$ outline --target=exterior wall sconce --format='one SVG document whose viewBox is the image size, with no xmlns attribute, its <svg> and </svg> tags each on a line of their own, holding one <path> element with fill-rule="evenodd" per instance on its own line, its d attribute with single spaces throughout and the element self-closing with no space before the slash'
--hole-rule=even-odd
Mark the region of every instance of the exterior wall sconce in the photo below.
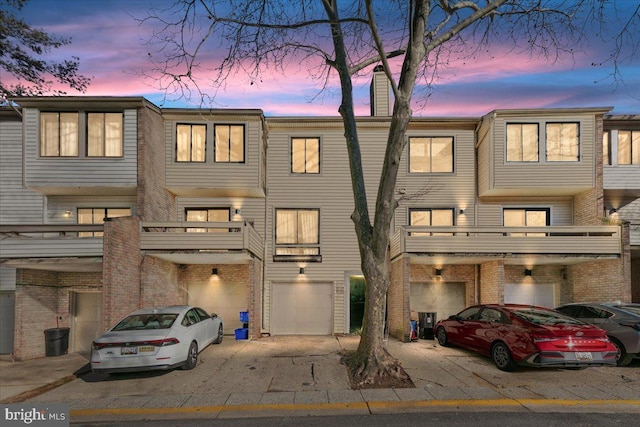
<svg viewBox="0 0 640 427">
<path fill-rule="evenodd" d="M 212 271 L 212 275 L 217 276 L 218 274 L 218 270 L 217 268 L 213 268 Z"/>
<path fill-rule="evenodd" d="M 305 268 L 303 267 L 302 266 L 299 270 L 299 274 L 305 274 Z"/>
<path fill-rule="evenodd" d="M 442 269 L 437 268 L 436 270 L 435 268 L 435 275 L 439 277 L 442 276 Z"/>
<path fill-rule="evenodd" d="M 465 213 L 464 209 L 460 209 L 459 212 L 460 215 L 463 215 Z"/>
<path fill-rule="evenodd" d="M 611 215 L 617 212 L 617 209 L 615 208 L 610 208 L 609 211 L 609 215 Z"/>
<path fill-rule="evenodd" d="M 234 211 L 235 215 L 237 215 L 241 214 L 241 210 L 240 208 L 236 208 Z"/>
<path fill-rule="evenodd" d="M 70 218 L 72 214 L 71 211 L 67 210 L 63 212 L 63 217 L 66 218 Z"/>
<path fill-rule="evenodd" d="M 530 269 L 525 269 L 524 274 L 526 276 L 532 276 L 532 270 Z"/>
</svg>

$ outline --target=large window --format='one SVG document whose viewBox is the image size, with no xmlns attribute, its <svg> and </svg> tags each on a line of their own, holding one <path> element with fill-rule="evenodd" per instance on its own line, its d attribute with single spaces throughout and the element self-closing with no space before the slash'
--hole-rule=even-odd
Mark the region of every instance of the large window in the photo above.
<svg viewBox="0 0 640 427">
<path fill-rule="evenodd" d="M 454 216 L 454 210 L 451 208 L 437 209 L 419 208 L 409 209 L 409 225 L 414 226 L 453 226 Z M 447 235 L 451 235 L 447 233 L 411 232 L 411 236 Z"/>
<path fill-rule="evenodd" d="M 511 123 L 507 125 L 507 145 L 506 158 L 507 162 L 539 162 L 539 128 L 538 124 Z"/>
<path fill-rule="evenodd" d="M 123 113 L 87 113 L 87 157 L 123 157 Z"/>
<path fill-rule="evenodd" d="M 546 123 L 546 160 L 550 162 L 558 161 L 569 162 L 575 162 L 579 161 L 580 148 L 579 143 L 579 123 Z"/>
<path fill-rule="evenodd" d="M 319 209 L 276 209 L 275 213 L 276 217 L 275 226 L 275 256 L 314 256 L 320 254 L 319 237 Z"/>
<path fill-rule="evenodd" d="M 78 157 L 78 113 L 72 112 L 65 113 L 61 112 L 42 112 L 40 115 L 40 155 L 46 157 Z"/>
<path fill-rule="evenodd" d="M 176 152 L 176 161 L 181 162 L 205 162 L 206 140 L 206 125 L 177 124 L 176 129 L 177 137 L 176 138 L 177 143 Z"/>
<path fill-rule="evenodd" d="M 103 224 L 105 218 L 114 218 L 131 216 L 131 208 L 79 208 L 77 211 L 78 224 Z M 103 232 L 80 232 L 78 237 L 98 237 L 103 236 Z"/>
<path fill-rule="evenodd" d="M 505 208 L 503 211 L 503 222 L 505 227 L 544 227 L 550 225 L 550 210 L 547 208 Z M 512 233 L 511 236 L 544 236 L 544 233 Z"/>
<path fill-rule="evenodd" d="M 230 222 L 230 208 L 195 208 L 193 209 L 186 209 L 186 220 L 194 222 Z M 227 232 L 229 229 L 215 228 L 188 228 L 187 232 Z"/>
<path fill-rule="evenodd" d="M 448 173 L 453 172 L 454 168 L 453 164 L 454 160 L 453 151 L 454 144 L 453 137 L 412 137 L 409 141 L 409 173 Z"/>
<path fill-rule="evenodd" d="M 640 131 L 626 131 L 620 130 L 618 133 L 618 165 L 640 165 Z"/>
<path fill-rule="evenodd" d="M 310 174 L 316 174 L 320 172 L 320 142 L 319 138 L 292 138 L 291 143 L 291 173 Z"/>
<path fill-rule="evenodd" d="M 244 125 L 215 125 L 214 128 L 215 139 L 214 162 L 241 163 L 245 161 L 244 146 Z"/>
</svg>

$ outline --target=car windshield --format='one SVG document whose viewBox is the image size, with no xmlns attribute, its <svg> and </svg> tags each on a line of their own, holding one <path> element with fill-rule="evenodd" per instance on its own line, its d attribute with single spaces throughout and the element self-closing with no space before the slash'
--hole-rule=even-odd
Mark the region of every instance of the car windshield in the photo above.
<svg viewBox="0 0 640 427">
<path fill-rule="evenodd" d="M 583 324 L 583 322 L 577 320 L 554 312 L 535 309 L 524 309 L 520 310 L 515 310 L 513 313 L 516 317 L 535 324 L 542 325 L 574 324 Z"/>
<path fill-rule="evenodd" d="M 117 324 L 112 330 L 115 331 L 137 330 L 148 329 L 167 329 L 171 327 L 179 314 L 161 314 L 153 313 L 151 314 L 137 314 L 128 316 Z"/>
<path fill-rule="evenodd" d="M 619 308 L 627 312 L 633 313 L 634 314 L 640 316 L 640 305 L 620 305 Z"/>
</svg>

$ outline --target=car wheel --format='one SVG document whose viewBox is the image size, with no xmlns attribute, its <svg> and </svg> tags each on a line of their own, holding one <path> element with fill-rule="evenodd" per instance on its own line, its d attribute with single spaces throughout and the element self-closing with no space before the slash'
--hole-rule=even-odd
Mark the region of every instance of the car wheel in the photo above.
<svg viewBox="0 0 640 427">
<path fill-rule="evenodd" d="M 436 337 L 439 344 L 444 347 L 448 347 L 449 345 L 447 333 L 444 327 L 439 327 L 436 332 Z"/>
<path fill-rule="evenodd" d="M 496 342 L 492 347 L 491 351 L 491 355 L 494 363 L 498 369 L 509 372 L 515 370 L 517 363 L 513 359 L 511 355 L 510 351 L 506 344 L 502 342 Z"/>
<path fill-rule="evenodd" d="M 626 366 L 630 364 L 633 358 L 632 356 L 628 355 L 624 346 L 620 341 L 612 337 L 608 337 L 617 350 L 616 362 L 617 366 Z"/>
<path fill-rule="evenodd" d="M 221 323 L 218 329 L 218 333 L 216 339 L 212 342 L 215 344 L 220 344 L 223 340 L 223 326 Z"/>
<path fill-rule="evenodd" d="M 191 344 L 188 351 L 187 359 L 184 364 L 182 368 L 185 370 L 189 370 L 193 369 L 197 365 L 198 355 L 198 347 L 196 342 L 195 341 L 191 343 Z"/>
</svg>

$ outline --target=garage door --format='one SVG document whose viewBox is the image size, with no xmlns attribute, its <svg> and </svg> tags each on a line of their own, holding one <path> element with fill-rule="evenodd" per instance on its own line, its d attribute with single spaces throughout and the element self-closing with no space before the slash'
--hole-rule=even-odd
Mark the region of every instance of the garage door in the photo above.
<svg viewBox="0 0 640 427">
<path fill-rule="evenodd" d="M 188 284 L 188 304 L 200 307 L 209 313 L 215 313 L 222 317 L 225 334 L 233 334 L 235 329 L 244 327 L 240 320 L 240 311 L 248 312 L 247 295 L 248 292 L 246 284 L 221 283 L 199 283 L 199 284 Z M 256 319 L 250 319 L 251 323 Z"/>
<path fill-rule="evenodd" d="M 436 320 L 444 319 L 463 310 L 466 306 L 465 287 L 465 283 L 411 283 L 410 306 L 412 311 L 421 312 L 436 312 Z"/>
<path fill-rule="evenodd" d="M 6 354 L 13 353 L 14 335 L 14 316 L 15 296 L 15 292 L 0 292 L 0 354 Z"/>
<path fill-rule="evenodd" d="M 556 306 L 555 289 L 555 284 L 536 284 L 527 283 L 523 284 L 505 284 L 505 303 L 536 305 L 550 308 L 554 308 Z"/>
<path fill-rule="evenodd" d="M 276 335 L 330 335 L 333 331 L 333 283 L 280 283 L 273 284 L 272 293 L 271 316 L 271 334 Z"/>
</svg>

